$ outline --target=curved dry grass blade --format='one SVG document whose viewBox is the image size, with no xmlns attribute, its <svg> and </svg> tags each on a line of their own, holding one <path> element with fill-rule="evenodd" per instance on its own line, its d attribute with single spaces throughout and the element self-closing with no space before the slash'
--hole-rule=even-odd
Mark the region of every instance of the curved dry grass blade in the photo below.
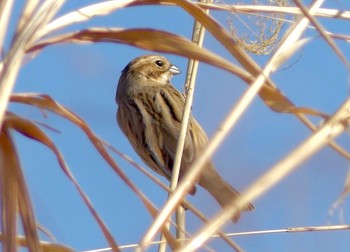
<svg viewBox="0 0 350 252">
<path fill-rule="evenodd" d="M 5 251 L 17 251 L 17 243 L 16 239 L 17 229 L 17 215 L 18 193 L 18 186 L 16 174 L 16 168 L 19 164 L 18 162 L 18 158 L 15 153 L 13 147 L 12 139 L 11 139 L 9 131 L 4 124 L 0 133 L 0 171 L 1 205 L 1 229 L 3 233 L 4 239 L 2 245 L 2 249 Z"/>
<path fill-rule="evenodd" d="M 192 58 L 218 67 L 226 70 L 236 75 L 248 83 L 252 80 L 252 76 L 244 70 L 234 65 L 228 61 L 207 50 L 200 47 L 196 44 L 183 37 L 168 32 L 151 29 L 122 29 L 92 28 L 77 32 L 60 35 L 47 39 L 36 44 L 27 50 L 28 53 L 43 49 L 44 47 L 61 43 L 74 42 L 105 42 L 126 44 L 149 50 L 166 53 L 170 53 Z"/>
<path fill-rule="evenodd" d="M 48 95 L 33 94 L 21 95 L 17 94 L 11 96 L 11 101 L 24 103 L 29 105 L 36 106 L 42 109 L 46 109 L 54 112 L 62 116 L 73 123 L 77 126 L 82 129 L 97 150 L 100 154 L 113 169 L 118 175 L 135 193 L 141 200 L 144 204 L 151 215 L 154 219 L 158 215 L 158 211 L 152 203 L 132 182 L 124 173 L 114 161 L 112 157 L 108 153 L 105 148 L 102 141 L 98 138 L 84 121 L 77 115 L 58 103 Z M 162 230 L 168 241 L 170 246 L 175 249 L 177 245 L 176 241 L 172 235 L 168 231 L 167 229 Z"/>
<path fill-rule="evenodd" d="M 25 180 L 20 166 L 19 161 L 17 161 L 15 165 L 15 163 L 11 166 L 7 166 L 8 168 L 11 167 L 11 169 L 15 171 L 16 175 L 16 182 L 18 189 L 18 194 L 15 198 L 18 202 L 18 210 L 21 217 L 22 221 L 23 228 L 25 233 L 29 251 L 41 251 L 39 244 L 39 238 L 37 233 L 37 229 L 36 222 L 33 211 Z M 5 124 L 6 128 L 11 129 L 14 122 L 15 118 L 7 120 L 10 116 L 7 115 L 5 118 Z M 19 160 L 17 154 L 14 144 L 12 143 L 12 147 L 11 154 Z M 8 135 L 11 141 L 13 142 L 10 135 Z M 21 123 L 20 121 L 17 123 Z"/>
<path fill-rule="evenodd" d="M 291 110 L 286 113 L 300 114 L 304 114 L 320 117 L 324 119 L 325 120 L 329 118 L 330 116 L 327 114 L 323 112 L 309 108 L 305 107 L 293 107 L 295 108 L 291 108 Z"/>
<path fill-rule="evenodd" d="M 22 134 L 41 143 L 46 146 L 55 154 L 62 169 L 67 176 L 73 183 L 82 198 L 84 202 L 99 225 L 109 244 L 114 251 L 119 251 L 115 241 L 113 237 L 93 206 L 88 197 L 80 187 L 64 160 L 62 155 L 51 140 L 43 131 L 30 121 L 18 116 L 12 114 L 6 116 L 6 124 L 13 129 Z"/>
<path fill-rule="evenodd" d="M 4 242 L 4 251 L 16 251 L 16 228 L 17 224 L 16 219 L 17 212 L 18 210 L 22 220 L 22 225 L 25 233 L 29 251 L 41 251 L 36 227 L 36 223 L 24 177 L 23 176 L 18 157 L 17 152 L 10 133 L 11 125 L 11 121 L 7 121 L 7 115 L 6 117 L 0 139 L 1 145 L 1 156 L 3 156 L 2 160 L 4 163 L 1 167 L 1 176 L 4 180 L 0 184 L 3 185 L 2 192 L 5 197 L 2 202 L 4 207 L 3 211 L 5 219 L 4 221 L 3 219 L 4 227 L 3 231 L 6 238 Z"/>
<path fill-rule="evenodd" d="M 281 113 L 290 113 L 295 115 L 302 114 L 307 115 L 318 116 L 322 118 L 328 118 L 328 115 L 325 113 L 311 108 L 301 107 L 295 107 L 292 102 L 277 89 L 269 86 L 264 85 L 259 92 L 260 97 L 265 101 L 265 102 L 273 111 Z M 278 91 L 279 95 L 276 95 Z"/>
<path fill-rule="evenodd" d="M 136 0 L 128 4 L 123 5 L 126 6 L 137 6 L 153 4 L 173 4 L 178 6 L 182 8 L 195 18 L 198 21 L 219 41 L 248 71 L 254 75 L 258 74 L 261 70 L 259 66 L 240 48 L 230 34 L 227 33 L 223 27 L 207 14 L 204 10 L 199 7 L 194 3 L 188 1 L 176 0 Z M 143 47 L 139 44 L 135 44 L 136 46 L 151 50 L 159 50 L 156 43 L 147 47 Z M 180 52 L 176 53 L 171 51 L 173 49 L 169 48 L 166 52 L 173 53 L 187 57 L 192 56 L 193 55 L 187 53 L 184 55 Z M 143 34 L 138 37 L 138 39 L 143 38 Z M 195 58 L 195 59 L 206 62 L 199 58 Z M 208 63 L 214 65 L 213 63 L 207 62 Z M 266 81 L 271 82 L 270 79 Z M 218 66 L 222 68 L 222 66 Z"/>
<path fill-rule="evenodd" d="M 37 231 L 37 226 L 33 209 L 30 198 L 25 181 L 23 173 L 21 169 L 17 169 L 18 171 L 18 179 L 19 191 L 18 200 L 19 212 L 22 220 L 24 232 L 26 237 L 27 245 L 29 251 L 38 251 L 38 252 L 42 251 L 39 241 L 39 237 Z"/>
</svg>

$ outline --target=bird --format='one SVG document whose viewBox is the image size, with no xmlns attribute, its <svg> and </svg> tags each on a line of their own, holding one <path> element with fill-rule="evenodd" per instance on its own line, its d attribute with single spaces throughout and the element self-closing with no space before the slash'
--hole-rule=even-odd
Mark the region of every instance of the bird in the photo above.
<svg viewBox="0 0 350 252">
<path fill-rule="evenodd" d="M 154 171 L 171 181 L 172 171 L 185 101 L 184 96 L 172 85 L 170 81 L 173 76 L 181 73 L 180 69 L 171 63 L 163 56 L 150 54 L 137 57 L 128 63 L 122 71 L 118 83 L 115 100 L 118 106 L 117 115 L 117 123 L 135 151 L 145 163 Z M 221 207 L 224 207 L 241 194 L 222 178 L 217 171 L 212 161 L 208 161 L 198 178 L 197 183 L 212 195 Z M 195 118 L 191 114 L 189 121 L 180 168 L 179 181 L 185 175 L 193 162 L 201 153 L 204 149 L 208 141 L 207 135 Z M 249 203 L 240 211 L 249 211 L 254 209 L 253 204 Z M 231 219 L 236 223 L 240 217 L 240 212 Z M 188 193 L 194 195 L 196 191 L 195 185 Z"/>
</svg>

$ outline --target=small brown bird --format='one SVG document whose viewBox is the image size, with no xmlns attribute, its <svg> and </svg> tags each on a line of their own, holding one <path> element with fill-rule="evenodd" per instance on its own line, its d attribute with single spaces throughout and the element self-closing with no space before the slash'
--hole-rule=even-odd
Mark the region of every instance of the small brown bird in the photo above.
<svg viewBox="0 0 350 252">
<path fill-rule="evenodd" d="M 156 172 L 170 180 L 172 173 L 172 169 L 177 145 L 184 105 L 184 98 L 180 92 L 174 88 L 170 82 L 172 76 L 180 73 L 180 70 L 169 62 L 166 58 L 156 55 L 145 55 L 132 60 L 123 70 L 119 80 L 116 95 L 116 101 L 118 105 L 117 120 L 119 126 L 128 139 L 134 149 L 146 164 Z M 212 162 L 209 161 L 198 179 L 198 184 L 208 191 L 223 208 L 226 205 L 233 199 L 239 196 L 238 192 L 226 182 L 223 179 L 217 172 Z M 201 153 L 207 142 L 207 137 L 204 131 L 194 118 L 191 116 L 189 122 L 180 170 L 180 180 L 189 168 L 197 156 Z M 255 208 L 252 204 L 248 204 L 243 210 L 247 211 Z M 239 214 L 232 219 L 236 222 L 239 218 Z M 196 188 L 194 187 L 190 194 L 195 194 Z"/>
</svg>

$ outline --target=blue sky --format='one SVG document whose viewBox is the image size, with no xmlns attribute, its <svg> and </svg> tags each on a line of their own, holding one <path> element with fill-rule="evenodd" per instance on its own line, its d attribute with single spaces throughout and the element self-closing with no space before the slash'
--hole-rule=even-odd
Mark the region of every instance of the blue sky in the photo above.
<svg viewBox="0 0 350 252">
<path fill-rule="evenodd" d="M 29 92 L 46 93 L 82 117 L 99 136 L 143 165 L 116 124 L 115 116 L 117 108 L 114 99 L 116 86 L 121 70 L 133 58 L 149 52 L 133 47 L 117 44 L 100 43 L 87 45 L 69 44 L 49 47 L 23 66 L 16 84 L 15 92 Z M 254 202 L 256 211 L 245 214 L 238 224 L 234 225 L 230 223 L 223 229 L 227 232 L 235 232 L 284 228 L 290 227 L 325 225 L 329 220 L 331 224 L 341 224 L 338 210 L 330 220 L 327 215 L 330 208 L 343 189 L 348 169 L 348 161 L 327 146 L 270 191 Z M 46 119 L 38 109 L 26 106 L 11 105 L 12 111 L 52 126 L 61 133 L 45 130 L 61 150 L 69 166 L 120 245 L 138 242 L 153 220 L 140 201 L 97 153 L 82 132 L 68 121 L 50 113 Z M 47 148 L 20 135 L 16 135 L 16 142 L 39 223 L 49 229 L 60 242 L 80 251 L 106 247 L 107 243 L 73 186 L 60 169 L 55 157 Z M 274 113 L 260 99 L 256 99 L 213 158 L 218 170 L 235 187 L 242 190 L 276 163 L 310 135 L 310 131 L 291 115 Z M 311 28 L 304 36 L 313 39 L 289 61 L 284 64 L 286 68 L 273 74 L 272 78 L 281 90 L 297 105 L 315 108 L 328 113 L 333 113 L 348 96 L 349 74 L 331 49 Z M 205 64 L 200 64 L 192 112 L 210 137 L 248 86 L 240 80 L 224 71 Z M 88 27 L 146 27 L 163 29 L 190 38 L 193 21 L 189 15 L 177 7 L 133 7 L 118 11 L 108 16 L 96 18 L 82 25 L 76 25 L 66 30 L 75 30 Z M 235 241 L 247 251 L 347 251 L 350 235 L 345 231 L 337 232 L 277 234 L 236 237 Z M 132 181 L 159 207 L 163 205 L 166 194 L 121 158 L 115 155 L 115 159 Z M 213 216 L 219 208 L 210 196 L 200 188 L 195 197 L 189 196 L 191 202 L 209 216 Z M 174 85 L 182 91 L 187 62 L 185 58 L 172 55 L 165 55 L 184 72 L 172 79 Z M 347 22 L 320 18 L 321 23 L 334 32 L 348 33 Z M 203 46 L 228 59 L 233 58 L 208 34 Z M 202 224 L 190 212 L 187 217 L 188 230 L 194 234 Z M 210 241 L 209 246 L 218 251 L 225 251 L 228 247 L 218 239 Z M 348 59 L 350 55 L 349 44 L 343 41 L 336 41 Z M 226 26 L 226 13 L 213 12 L 214 17 Z M 75 1 L 71 1 L 62 9 L 61 14 L 77 8 Z M 350 147 L 347 133 L 338 140 L 346 149 Z M 270 56 L 253 56 L 262 65 Z M 345 201 L 344 216 L 347 221 L 349 204 Z M 325 5 L 339 8 L 333 0 Z M 349 9 L 350 5 L 343 0 L 344 9 Z M 151 247 L 149 251 L 156 251 L 156 247 Z"/>
</svg>

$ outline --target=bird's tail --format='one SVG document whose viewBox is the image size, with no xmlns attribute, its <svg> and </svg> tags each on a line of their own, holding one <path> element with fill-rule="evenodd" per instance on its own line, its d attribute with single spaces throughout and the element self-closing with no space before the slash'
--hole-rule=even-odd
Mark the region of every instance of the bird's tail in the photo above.
<svg viewBox="0 0 350 252">
<path fill-rule="evenodd" d="M 199 183 L 200 187 L 201 186 L 209 192 L 215 199 L 219 203 L 221 207 L 228 205 L 232 200 L 236 198 L 241 194 L 236 190 L 223 179 L 210 164 L 204 170 L 202 174 Z M 254 206 L 250 203 L 244 207 L 241 211 L 249 211 L 254 209 Z M 237 222 L 240 216 L 239 212 L 238 214 L 233 217 L 231 221 Z"/>
</svg>

